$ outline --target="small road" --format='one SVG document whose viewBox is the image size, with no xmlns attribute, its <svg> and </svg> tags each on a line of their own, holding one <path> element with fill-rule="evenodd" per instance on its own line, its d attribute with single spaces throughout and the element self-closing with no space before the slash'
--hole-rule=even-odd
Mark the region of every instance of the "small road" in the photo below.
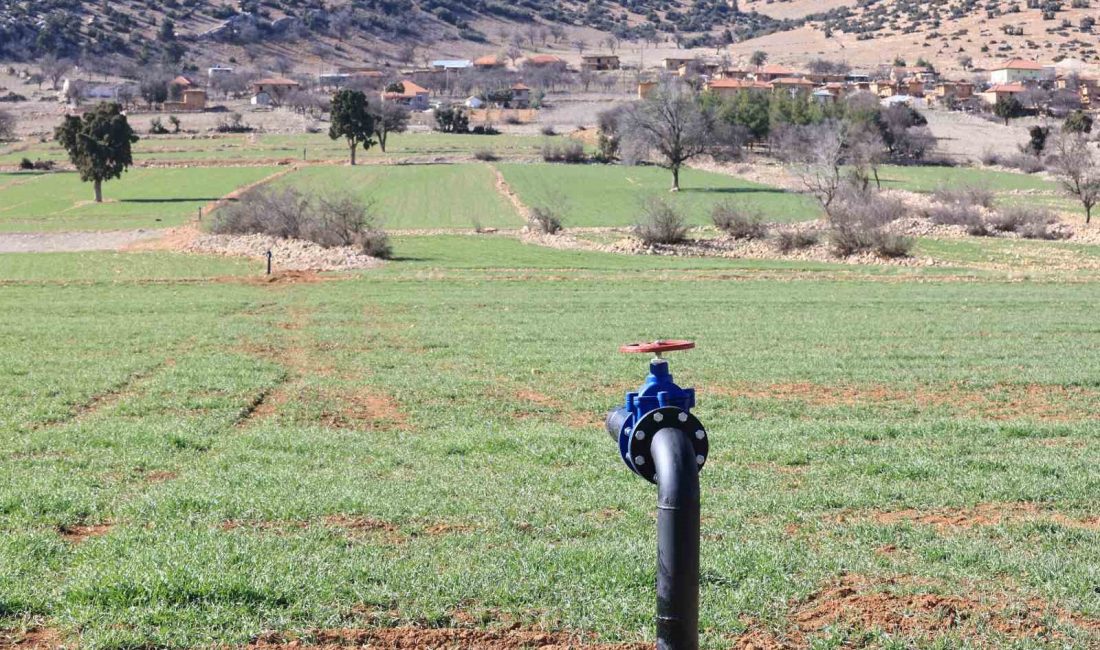
<svg viewBox="0 0 1100 650">
<path fill-rule="evenodd" d="M 107 251 L 118 250 L 138 242 L 159 238 L 165 236 L 165 230 L 157 229 L 90 232 L 17 233 L 0 233 L 0 253 L 80 252 L 85 251 Z"/>
</svg>

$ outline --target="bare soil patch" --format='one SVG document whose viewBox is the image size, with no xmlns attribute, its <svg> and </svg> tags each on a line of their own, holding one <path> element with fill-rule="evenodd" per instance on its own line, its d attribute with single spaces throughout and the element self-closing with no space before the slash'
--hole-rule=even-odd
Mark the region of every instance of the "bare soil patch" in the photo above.
<svg viewBox="0 0 1100 650">
<path fill-rule="evenodd" d="M 516 193 L 512 189 L 503 175 L 495 165 L 488 165 L 495 175 L 495 187 L 498 193 L 506 199 L 512 204 L 518 215 L 525 222 L 529 221 L 531 217 L 531 212 L 528 206 L 525 205 Z"/>
<path fill-rule="evenodd" d="M 23 631 L 0 631 L 0 649 L 7 650 L 42 650 L 60 648 L 63 644 L 61 635 L 58 631 L 46 628 L 33 627 Z"/>
<path fill-rule="evenodd" d="M 164 230 L 133 230 L 90 232 L 22 233 L 0 233 L 0 253 L 25 253 L 72 252 L 128 250 L 163 236 Z"/>
<path fill-rule="evenodd" d="M 406 430 L 410 428 L 406 416 L 394 398 L 369 387 L 358 390 L 343 392 L 326 399 L 336 407 L 332 409 L 327 409 L 322 413 L 321 422 L 332 428 L 349 429 L 367 428 L 372 429 Z"/>
<path fill-rule="evenodd" d="M 880 385 L 827 385 L 808 382 L 787 382 L 772 384 L 755 384 L 747 383 L 716 389 L 717 393 L 743 399 L 801 403 L 818 408 L 845 406 L 935 408 L 945 407 L 960 415 L 995 420 L 1026 419 L 1040 421 L 1065 421 L 1098 419 L 1096 405 L 1100 403 L 1100 391 L 1092 388 L 1037 384 L 1016 385 L 998 384 L 986 389 L 975 389 L 953 384 L 938 386 L 921 386 L 903 389 Z"/>
<path fill-rule="evenodd" d="M 1015 503 L 984 503 L 966 508 L 942 508 L 930 510 L 906 509 L 852 516 L 842 515 L 837 521 L 865 518 L 880 524 L 910 523 L 933 526 L 942 531 L 1008 524 L 1042 521 L 1051 522 L 1067 527 L 1089 530 L 1100 530 L 1100 518 L 1076 519 L 1029 502 Z"/>
<path fill-rule="evenodd" d="M 263 635 L 247 647 L 258 650 L 293 647 L 317 649 L 344 648 L 350 647 L 394 650 L 417 649 L 450 650 L 467 649 L 494 650 L 515 650 L 537 648 L 544 650 L 565 650 L 571 648 L 593 650 L 651 650 L 652 646 L 638 643 L 626 644 L 599 644 L 592 641 L 591 636 L 564 632 L 551 632 L 515 626 L 504 629 L 433 628 L 405 627 L 355 630 L 351 629 L 320 630 L 300 638 L 277 633 Z"/>
<path fill-rule="evenodd" d="M 91 538 L 99 537 L 108 534 L 113 527 L 113 524 L 96 524 L 92 525 L 63 525 L 58 528 L 59 535 L 66 541 L 73 544 L 79 544 Z"/>
<path fill-rule="evenodd" d="M 842 576 L 821 590 L 790 605 L 789 626 L 783 634 L 754 625 L 735 640 L 733 647 L 738 650 L 788 650 L 809 648 L 815 638 L 831 630 L 846 629 L 860 631 L 880 630 L 889 634 L 911 639 L 928 640 L 945 635 L 956 635 L 985 647 L 996 639 L 1007 638 L 1015 640 L 1065 638 L 1063 633 L 1051 627 L 1048 621 L 1052 618 L 1067 624 L 1087 628 L 1088 624 L 1084 619 L 1056 611 L 1046 604 L 1035 601 L 1020 606 L 964 596 L 933 593 L 933 586 L 925 581 L 909 577 L 881 580 L 855 575 Z"/>
</svg>

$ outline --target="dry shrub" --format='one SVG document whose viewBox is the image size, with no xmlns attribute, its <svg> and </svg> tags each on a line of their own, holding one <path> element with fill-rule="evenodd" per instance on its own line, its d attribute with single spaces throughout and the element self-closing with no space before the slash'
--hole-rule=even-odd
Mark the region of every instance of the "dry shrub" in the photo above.
<svg viewBox="0 0 1100 650">
<path fill-rule="evenodd" d="M 538 206 L 532 208 L 529 220 L 529 227 L 533 230 L 545 234 L 553 235 L 559 233 L 563 228 L 562 221 L 559 215 L 551 208 L 547 207 Z"/>
<path fill-rule="evenodd" d="M 586 162 L 587 158 L 582 144 L 574 141 L 560 144 L 552 143 L 546 143 L 542 149 L 542 157 L 545 162 L 562 162 L 572 164 L 576 164 Z"/>
<path fill-rule="evenodd" d="M 1057 223 L 1058 219 L 1049 209 L 1042 207 L 1016 205 L 1003 208 L 990 220 L 990 225 L 996 230 L 1003 232 L 1013 232 L 1019 234 L 1021 238 L 1051 240 L 1065 238 L 1065 234 L 1061 232 L 1052 230 L 1050 226 Z"/>
<path fill-rule="evenodd" d="M 478 149 L 473 153 L 475 160 L 487 162 L 497 161 L 499 158 L 493 150 L 489 149 Z"/>
<path fill-rule="evenodd" d="M 907 256 L 913 247 L 913 239 L 889 232 L 887 225 L 906 215 L 905 205 L 899 200 L 887 198 L 875 193 L 846 190 L 831 209 L 829 238 L 834 254 L 843 257 L 870 250 L 883 257 L 892 258 Z"/>
<path fill-rule="evenodd" d="M 286 239 L 302 239 L 312 241 L 324 247 L 352 246 L 369 256 L 387 258 L 393 255 L 388 236 L 379 224 L 369 205 L 353 197 L 336 193 L 324 194 L 307 194 L 293 188 L 276 188 L 260 187 L 246 193 L 236 202 L 219 210 L 212 224 L 212 232 L 220 234 L 263 234 Z"/>
<path fill-rule="evenodd" d="M 718 229 L 734 239 L 742 239 L 749 240 L 766 238 L 769 231 L 760 214 L 756 212 L 746 212 L 729 203 L 716 204 L 712 211 L 711 216 L 712 222 Z"/>
<path fill-rule="evenodd" d="M 794 250 L 804 249 L 816 245 L 820 239 L 820 233 L 813 230 L 806 230 L 786 229 L 778 232 L 776 236 L 776 243 L 779 250 L 784 253 L 788 253 Z"/>
<path fill-rule="evenodd" d="M 634 233 L 645 245 L 650 246 L 658 244 L 677 244 L 685 241 L 688 230 L 684 217 L 664 200 L 653 196 L 645 202 L 641 218 L 634 226 Z"/>
<path fill-rule="evenodd" d="M 932 197 L 936 201 L 943 204 L 966 206 L 979 206 L 989 209 L 993 209 L 996 198 L 994 192 L 986 186 L 975 184 L 966 184 L 961 186 L 953 188 L 942 187 L 934 191 Z"/>
</svg>

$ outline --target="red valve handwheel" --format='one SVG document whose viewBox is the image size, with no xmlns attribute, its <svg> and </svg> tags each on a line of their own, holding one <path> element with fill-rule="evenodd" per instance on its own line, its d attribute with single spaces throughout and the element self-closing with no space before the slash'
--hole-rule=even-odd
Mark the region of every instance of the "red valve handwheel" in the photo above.
<svg viewBox="0 0 1100 650">
<path fill-rule="evenodd" d="M 657 340 L 657 341 L 645 343 L 634 343 L 623 345 L 618 350 L 623 353 L 653 353 L 660 354 L 666 352 L 694 349 L 695 345 L 694 341 L 680 340 Z"/>
</svg>

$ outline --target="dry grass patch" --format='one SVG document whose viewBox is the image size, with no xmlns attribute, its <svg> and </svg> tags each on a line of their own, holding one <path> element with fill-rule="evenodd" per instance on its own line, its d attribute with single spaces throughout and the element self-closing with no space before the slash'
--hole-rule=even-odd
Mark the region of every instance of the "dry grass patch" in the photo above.
<svg viewBox="0 0 1100 650">
<path fill-rule="evenodd" d="M 103 536 L 109 533 L 113 527 L 113 524 L 105 524 L 79 525 L 72 525 L 66 524 L 58 527 L 58 533 L 65 541 L 74 544 L 79 544 L 89 539 Z"/>
<path fill-rule="evenodd" d="M 343 629 L 319 630 L 300 637 L 277 633 L 263 635 L 247 647 L 254 650 L 272 650 L 278 648 L 329 649 L 354 647 L 390 650 L 420 648 L 445 649 L 516 650 L 537 648 L 543 650 L 565 650 L 571 648 L 593 650 L 651 650 L 652 646 L 640 643 L 622 644 L 594 644 L 590 635 L 561 632 L 550 632 L 513 625 L 504 629 L 436 628 L 405 627 L 370 629 Z"/>
<path fill-rule="evenodd" d="M 835 521 L 842 523 L 852 520 L 868 520 L 879 524 L 890 525 L 905 523 L 933 526 L 942 531 L 1008 524 L 1016 524 L 1030 522 L 1049 522 L 1071 528 L 1090 530 L 1100 530 L 1100 517 L 1076 519 L 1042 507 L 1034 503 L 1019 502 L 1015 503 L 983 503 L 964 508 L 941 508 L 929 510 L 921 510 L 911 508 L 893 511 L 866 513 L 839 516 Z"/>
<path fill-rule="evenodd" d="M 975 389 L 956 384 L 907 388 L 903 389 L 881 385 L 827 385 L 808 382 L 791 382 L 770 384 L 747 383 L 716 389 L 717 393 L 740 399 L 800 403 L 817 408 L 844 407 L 870 407 L 875 408 L 902 407 L 923 409 L 946 408 L 954 415 L 994 420 L 1026 419 L 1040 421 L 1066 421 L 1089 420 L 1098 418 L 1096 408 L 1100 403 L 1100 392 L 1096 388 L 1037 384 L 998 384 L 987 389 Z"/>
<path fill-rule="evenodd" d="M 815 593 L 790 605 L 787 631 L 780 633 L 754 625 L 736 639 L 733 647 L 738 650 L 791 650 L 811 647 L 816 638 L 844 631 L 858 632 L 880 631 L 893 636 L 927 642 L 937 638 L 954 637 L 975 643 L 977 647 L 999 647 L 998 640 L 1009 639 L 1014 641 L 1066 639 L 1065 633 L 1051 627 L 1055 623 L 1092 630 L 1094 624 L 1083 618 L 1061 612 L 1040 601 L 1021 603 L 997 602 L 991 599 L 933 593 L 934 584 L 912 577 L 881 579 L 846 574 Z"/>
<path fill-rule="evenodd" d="M 0 630 L 0 649 L 7 650 L 50 650 L 64 646 L 61 635 L 58 631 L 46 628 L 33 627 L 23 631 L 6 631 Z"/>
</svg>

